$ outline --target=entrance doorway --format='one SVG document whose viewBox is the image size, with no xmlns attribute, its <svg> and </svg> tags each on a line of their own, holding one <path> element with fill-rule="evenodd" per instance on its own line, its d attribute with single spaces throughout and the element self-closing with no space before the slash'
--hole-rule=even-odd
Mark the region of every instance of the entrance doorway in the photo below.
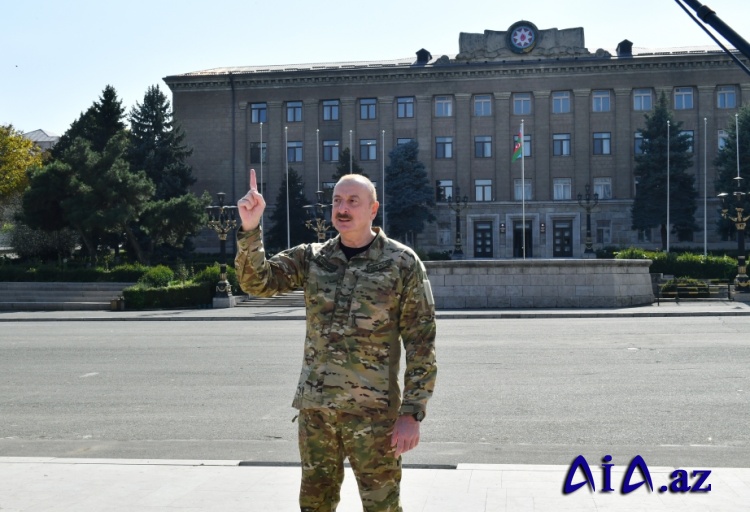
<svg viewBox="0 0 750 512">
<path fill-rule="evenodd" d="M 553 222 L 553 238 L 554 242 L 553 251 L 553 257 L 569 258 L 573 256 L 572 245 L 572 221 L 568 220 L 562 221 L 558 220 Z"/>
<path fill-rule="evenodd" d="M 493 235 L 492 230 L 493 224 L 489 221 L 474 222 L 474 258 L 493 258 Z"/>
<path fill-rule="evenodd" d="M 526 220 L 525 238 L 524 235 L 524 231 L 522 221 L 513 221 L 513 257 L 518 258 L 524 258 L 524 246 L 525 248 L 525 257 L 530 258 L 533 256 L 532 245 L 533 240 L 532 235 L 531 220 Z"/>
</svg>

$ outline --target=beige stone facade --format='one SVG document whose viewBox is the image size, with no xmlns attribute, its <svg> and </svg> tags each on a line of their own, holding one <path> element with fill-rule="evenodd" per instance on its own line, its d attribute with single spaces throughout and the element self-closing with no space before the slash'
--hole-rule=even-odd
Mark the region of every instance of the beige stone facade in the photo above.
<svg viewBox="0 0 750 512">
<path fill-rule="evenodd" d="M 446 196 L 466 195 L 469 203 L 460 216 L 463 249 L 467 258 L 511 258 L 521 256 L 521 219 L 526 217 L 528 258 L 580 257 L 584 249 L 586 214 L 576 200 L 588 184 L 601 198 L 591 214 L 594 247 L 639 245 L 654 249 L 660 245 L 657 232 L 640 234 L 630 229 L 630 210 L 637 183 L 634 173 L 638 131 L 663 91 L 668 97 L 676 119 L 693 137 L 694 172 L 700 197 L 695 223 L 703 227 L 704 165 L 707 161 L 708 237 L 710 247 L 722 246 L 714 230 L 717 213 L 713 160 L 718 150 L 721 133 L 733 120 L 738 107 L 750 97 L 750 80 L 720 49 L 636 50 L 630 54 L 627 40 L 615 52 L 585 49 L 582 29 L 538 30 L 529 22 L 518 22 L 505 31 L 461 35 L 458 55 L 434 57 L 422 49 L 414 59 L 372 62 L 225 68 L 183 74 L 164 78 L 173 93 L 174 117 L 187 133 L 186 143 L 195 149 L 191 161 L 196 179 L 195 191 L 226 192 L 228 202 L 242 196 L 247 188 L 247 170 L 252 166 L 261 174 L 259 143 L 265 146 L 262 183 L 271 209 L 283 178 L 288 154 L 290 166 L 303 175 L 308 198 L 331 181 L 339 151 L 351 146 L 358 162 L 382 193 L 382 173 L 390 151 L 402 140 L 415 139 L 437 196 L 436 218 L 416 241 L 420 250 L 452 250 L 455 244 L 456 216 L 445 200 Z M 522 123 L 527 140 L 524 160 L 512 161 L 514 142 Z M 702 246 L 703 231 L 681 245 Z M 528 187 L 526 202 L 521 200 L 522 171 Z M 217 244 L 209 234 L 198 245 L 212 248 Z M 517 37 L 532 37 L 516 48 Z"/>
</svg>

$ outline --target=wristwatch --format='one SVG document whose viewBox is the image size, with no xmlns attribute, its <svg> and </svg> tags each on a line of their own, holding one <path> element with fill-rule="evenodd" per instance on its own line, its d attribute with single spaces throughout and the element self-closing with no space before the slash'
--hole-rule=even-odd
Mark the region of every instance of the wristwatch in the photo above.
<svg viewBox="0 0 750 512">
<path fill-rule="evenodd" d="M 425 417 L 425 413 L 424 411 L 420 411 L 418 412 L 413 414 L 412 416 L 417 422 L 421 422 L 424 418 Z"/>
</svg>

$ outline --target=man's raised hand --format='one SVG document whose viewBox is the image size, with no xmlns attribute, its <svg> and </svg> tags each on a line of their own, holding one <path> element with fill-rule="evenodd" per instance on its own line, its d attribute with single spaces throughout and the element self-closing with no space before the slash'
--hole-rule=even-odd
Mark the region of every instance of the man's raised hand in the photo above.
<svg viewBox="0 0 750 512">
<path fill-rule="evenodd" d="M 265 201 L 261 194 L 258 192 L 256 174 L 254 169 L 251 169 L 249 178 L 250 186 L 250 190 L 237 202 L 239 216 L 240 216 L 243 231 L 249 231 L 258 227 L 266 205 Z"/>
</svg>

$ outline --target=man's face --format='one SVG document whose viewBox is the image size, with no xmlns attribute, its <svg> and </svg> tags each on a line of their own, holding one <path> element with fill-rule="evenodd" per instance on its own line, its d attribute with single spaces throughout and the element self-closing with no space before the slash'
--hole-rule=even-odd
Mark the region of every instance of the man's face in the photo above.
<svg viewBox="0 0 750 512">
<path fill-rule="evenodd" d="M 365 238 L 370 235 L 372 222 L 376 215 L 379 204 L 377 200 L 373 202 L 367 187 L 363 184 L 352 181 L 346 181 L 337 184 L 334 189 L 332 208 L 332 223 L 336 230 L 341 234 L 343 239 L 356 239 L 360 237 Z"/>
</svg>

